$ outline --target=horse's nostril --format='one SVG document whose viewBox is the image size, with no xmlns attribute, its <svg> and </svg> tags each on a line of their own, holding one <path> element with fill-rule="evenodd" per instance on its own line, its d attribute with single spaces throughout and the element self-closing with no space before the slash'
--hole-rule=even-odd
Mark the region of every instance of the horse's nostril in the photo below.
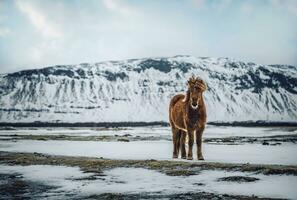
<svg viewBox="0 0 297 200">
<path fill-rule="evenodd" d="M 197 104 L 196 102 L 194 103 L 191 104 L 194 106 L 194 107 L 198 105 Z"/>
</svg>

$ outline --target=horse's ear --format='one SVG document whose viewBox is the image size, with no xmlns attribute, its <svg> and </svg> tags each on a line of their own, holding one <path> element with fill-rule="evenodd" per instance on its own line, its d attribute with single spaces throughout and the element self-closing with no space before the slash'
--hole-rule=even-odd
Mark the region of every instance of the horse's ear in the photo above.
<svg viewBox="0 0 297 200">
<path fill-rule="evenodd" d="M 203 92 L 207 90 L 208 89 L 207 85 L 203 80 L 202 83 L 202 90 Z"/>
<path fill-rule="evenodd" d="M 191 79 L 187 81 L 187 86 L 191 86 L 193 83 Z"/>
<path fill-rule="evenodd" d="M 207 89 L 207 84 L 201 79 L 199 79 L 198 82 L 198 86 L 202 92 L 206 91 Z"/>
<path fill-rule="evenodd" d="M 204 91 L 208 90 L 208 87 L 206 83 L 204 83 L 205 85 Z"/>
<path fill-rule="evenodd" d="M 191 85 L 195 80 L 195 77 L 193 73 L 192 75 L 187 82 L 187 85 Z"/>
</svg>

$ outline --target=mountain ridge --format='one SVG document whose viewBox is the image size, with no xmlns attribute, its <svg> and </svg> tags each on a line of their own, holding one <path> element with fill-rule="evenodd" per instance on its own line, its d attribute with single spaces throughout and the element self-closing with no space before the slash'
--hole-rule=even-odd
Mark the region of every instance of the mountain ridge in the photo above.
<svg viewBox="0 0 297 200">
<path fill-rule="evenodd" d="M 296 67 L 288 65 L 258 65 L 254 63 L 237 61 L 233 59 L 204 57 L 180 56 L 169 57 L 132 59 L 117 61 L 110 61 L 95 63 L 84 63 L 76 65 L 59 65 L 38 69 L 24 70 L 12 73 L 0 75 L 0 122 L 32 122 L 36 121 L 49 122 L 101 122 L 142 121 L 146 122 L 155 121 L 168 121 L 168 105 L 171 97 L 175 94 L 186 92 L 186 80 L 193 74 L 198 75 L 207 82 L 209 90 L 204 94 L 208 111 L 208 120 L 225 122 L 236 121 L 262 120 L 267 121 L 296 121 L 297 117 L 297 85 L 297 72 Z"/>
</svg>

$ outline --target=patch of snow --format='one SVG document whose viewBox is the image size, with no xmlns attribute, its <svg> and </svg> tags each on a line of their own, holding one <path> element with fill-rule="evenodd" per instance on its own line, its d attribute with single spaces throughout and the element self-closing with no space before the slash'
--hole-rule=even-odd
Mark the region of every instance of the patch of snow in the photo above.
<svg viewBox="0 0 297 200">
<path fill-rule="evenodd" d="M 70 193 L 80 196 L 107 193 L 122 193 L 127 194 L 148 193 L 171 194 L 190 192 L 199 192 L 203 191 L 221 194 L 248 195 L 249 196 L 256 195 L 260 197 L 286 198 L 293 199 L 297 198 L 297 194 L 294 186 L 297 184 L 297 177 L 293 176 L 265 175 L 249 173 L 220 171 L 209 170 L 203 171 L 199 174 L 186 177 L 182 176 L 168 176 L 157 171 L 140 168 L 116 168 L 104 171 L 105 175 L 103 179 L 89 180 L 80 179 L 93 175 L 92 173 L 84 173 L 76 167 L 52 166 L 45 165 L 25 166 L 12 166 L 0 165 L 0 173 L 21 173 L 24 179 L 43 183 L 60 187 L 54 191 L 50 191 L 53 195 L 55 191 L 65 194 Z M 243 183 L 217 181 L 218 178 L 226 177 L 227 176 L 250 176 L 261 179 L 255 182 Z"/>
<path fill-rule="evenodd" d="M 0 141 L 0 151 L 25 152 L 35 152 L 56 155 L 76 156 L 101 157 L 112 159 L 146 159 L 171 160 L 173 146 L 171 141 L 146 141 L 124 142 L 79 141 L 44 141 L 23 140 L 15 142 L 5 141 Z M 297 145 L 293 144 L 286 144 L 275 146 L 266 146 L 259 144 L 229 145 L 221 145 L 203 144 L 204 159 L 211 162 L 244 163 L 269 164 L 297 165 L 297 158 L 294 152 L 297 152 Z M 196 145 L 194 145 L 193 152 L 194 157 L 196 160 Z"/>
</svg>

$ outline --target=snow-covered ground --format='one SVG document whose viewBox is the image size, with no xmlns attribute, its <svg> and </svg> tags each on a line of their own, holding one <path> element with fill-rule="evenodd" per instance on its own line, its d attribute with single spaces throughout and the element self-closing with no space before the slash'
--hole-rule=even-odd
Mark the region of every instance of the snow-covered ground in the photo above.
<svg viewBox="0 0 297 200">
<path fill-rule="evenodd" d="M 166 160 L 171 159 L 172 153 L 172 142 L 164 140 L 156 141 L 107 142 L 99 141 L 69 141 L 65 140 L 61 141 L 47 140 L 49 141 L 25 140 L 11 140 L 7 141 L 3 139 L 9 139 L 14 135 L 59 135 L 82 136 L 122 135 L 129 134 L 132 136 L 166 136 L 169 140 L 171 137 L 171 132 L 169 127 L 129 127 L 121 129 L 106 129 L 84 128 L 48 128 L 30 129 L 4 130 L 0 131 L 0 136 L 2 136 L 2 141 L 0 140 L 0 151 L 27 152 L 36 152 L 48 154 L 75 156 L 102 157 L 112 159 L 149 159 Z M 221 162 L 244 163 L 287 164 L 297 164 L 297 157 L 295 153 L 297 150 L 297 146 L 293 143 L 285 143 L 275 146 L 267 146 L 260 144 L 243 144 L 239 145 L 217 144 L 206 144 L 203 144 L 203 150 L 206 161 Z M 258 137 L 264 136 L 283 135 L 296 134 L 296 130 L 283 128 L 247 127 L 226 127 L 208 126 L 205 131 L 204 138 L 239 136 Z M 194 156 L 197 149 L 194 144 Z"/>
<path fill-rule="evenodd" d="M 167 136 L 171 138 L 171 127 L 163 127 L 153 126 L 151 127 L 132 127 L 103 129 L 101 128 L 86 128 L 88 127 L 80 128 L 63 128 L 16 128 L 16 130 L 0 130 L 0 136 L 3 135 L 58 135 L 81 136 L 91 136 L 114 135 L 122 135 L 129 134 L 132 136 Z M 206 138 L 219 138 L 235 136 L 258 137 L 265 136 L 282 135 L 297 134 L 297 130 L 296 128 L 292 130 L 288 128 L 280 127 L 240 127 L 220 126 L 216 126 L 208 125 L 205 130 L 203 137 Z"/>
<path fill-rule="evenodd" d="M 14 142 L 10 141 L 0 141 L 0 151 L 25 152 L 35 152 L 56 155 L 78 156 L 95 157 L 100 157 L 112 159 L 148 159 L 167 160 L 172 158 L 172 143 L 169 141 L 146 141 L 124 142 L 112 142 L 90 141 L 45 141 L 23 140 Z M 289 144 L 274 146 L 266 146 L 259 144 L 229 145 L 222 145 L 204 144 L 204 157 L 206 161 L 221 162 L 244 163 L 254 163 L 258 164 L 262 163 L 267 164 L 288 164 L 297 165 L 297 158 L 296 154 L 297 150 L 297 145 L 293 144 Z M 196 153 L 196 146 L 192 152 Z"/>
<path fill-rule="evenodd" d="M 12 166 L 0 165 L 0 173 L 10 174 L 15 173 L 21 174 L 24 180 L 39 182 L 49 185 L 58 186 L 58 188 L 50 191 L 53 194 L 61 191 L 65 196 L 69 193 L 75 193 L 84 196 L 106 193 L 150 193 L 158 193 L 167 194 L 204 191 L 218 193 L 226 193 L 236 195 L 247 195 L 249 196 L 256 195 L 260 197 L 267 197 L 297 199 L 297 195 L 296 191 L 297 177 L 293 176 L 266 175 L 238 172 L 232 172 L 208 170 L 204 171 L 200 174 L 187 177 L 181 176 L 169 176 L 156 171 L 140 168 L 116 168 L 104 171 L 104 178 L 92 180 L 83 179 L 93 175 L 92 173 L 84 173 L 76 167 L 52 166 L 43 165 L 25 166 Z M 226 177 L 228 176 L 244 176 L 258 178 L 257 182 L 244 183 L 217 181 L 218 178 Z M 141 174 L 141 176 L 136 176 L 136 174 Z"/>
<path fill-rule="evenodd" d="M 106 193 L 137 194 L 143 193 L 150 194 L 178 194 L 190 192 L 207 192 L 216 194 L 242 195 L 263 197 L 297 199 L 296 187 L 297 183 L 297 176 L 291 175 L 265 175 L 260 173 L 218 170 L 205 170 L 198 174 L 187 176 L 170 176 L 158 171 L 141 168 L 114 168 L 103 171 L 104 177 L 89 178 L 95 174 L 82 172 L 79 167 L 53 166 L 43 165 L 15 166 L 2 165 L 0 167 L 0 174 L 22 174 L 21 179 L 46 185 L 55 186 L 50 189 L 44 190 L 46 194 L 37 197 L 58 198 L 63 198 L 63 195 L 71 195 L 84 197 Z M 128 127 L 113 129 L 89 128 L 19 128 L 15 130 L 0 130 L 0 151 L 16 152 L 41 153 L 53 155 L 92 157 L 112 159 L 135 159 L 144 160 L 148 159 L 163 160 L 182 160 L 180 159 L 172 159 L 172 151 L 171 132 L 169 127 Z M 196 144 L 193 150 L 195 160 L 186 162 L 207 162 L 265 164 L 297 165 L 297 146 L 294 141 L 288 142 L 284 141 L 279 145 L 262 145 L 262 143 L 253 143 L 243 142 L 236 145 L 231 145 L 227 142 L 215 143 L 203 143 L 203 150 L 206 161 L 197 161 L 196 154 Z M 205 131 L 204 138 L 225 138 L 237 136 L 253 138 L 280 135 L 296 135 L 296 128 L 292 127 L 281 128 L 277 127 L 229 127 L 207 126 Z M 127 142 L 113 141 L 91 141 L 58 140 L 48 139 L 44 141 L 38 140 L 17 138 L 16 135 L 28 136 L 33 135 L 38 136 L 61 135 L 85 137 L 92 136 L 113 136 L 142 137 L 153 136 L 161 140 L 140 140 Z M 230 176 L 242 176 L 259 178 L 254 182 L 245 182 L 241 183 L 220 181 L 216 179 Z M 0 180 L 0 186 L 4 184 L 6 180 Z"/>
</svg>

